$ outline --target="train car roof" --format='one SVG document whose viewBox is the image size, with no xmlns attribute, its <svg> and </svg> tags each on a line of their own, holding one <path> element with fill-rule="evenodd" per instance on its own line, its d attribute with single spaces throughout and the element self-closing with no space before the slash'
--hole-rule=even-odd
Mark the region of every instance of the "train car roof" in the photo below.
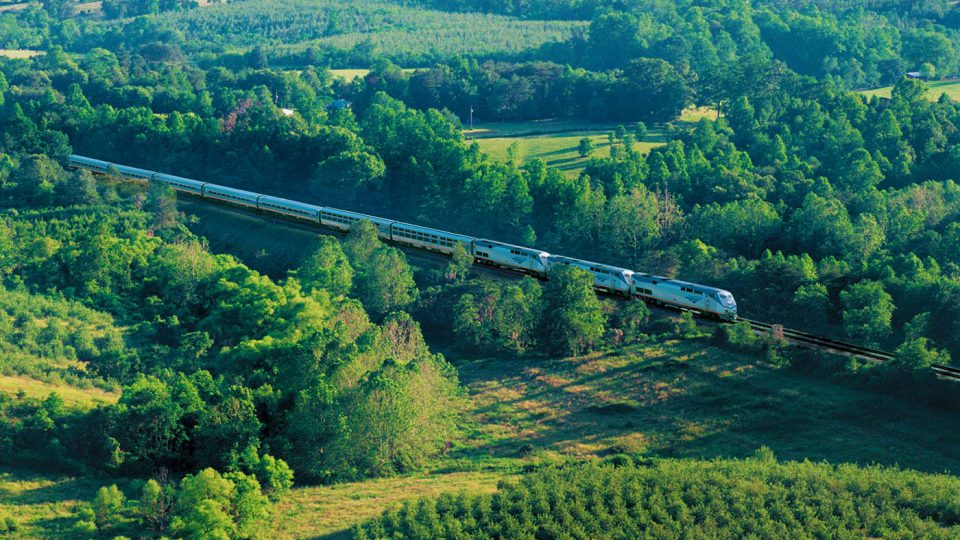
<svg viewBox="0 0 960 540">
<path fill-rule="evenodd" d="M 121 172 L 128 171 L 140 173 L 149 176 L 156 174 L 158 174 L 154 171 L 148 170 L 136 167 L 128 166 L 124 165 L 112 164 Z"/>
<path fill-rule="evenodd" d="M 168 179 L 174 181 L 201 186 L 204 184 L 209 183 L 196 180 L 169 174 L 163 173 L 157 173 L 155 179 Z"/>
<path fill-rule="evenodd" d="M 329 207 L 322 207 L 322 210 L 330 213 L 339 214 L 370 221 L 376 223 L 394 223 L 395 220 L 370 215 L 352 211 Z"/>
<path fill-rule="evenodd" d="M 425 233 L 442 235 L 449 238 L 452 238 L 464 241 L 472 241 L 475 239 L 469 236 L 433 228 L 410 224 L 403 222 L 395 222 L 393 226 L 401 226 L 407 229 Z"/>
<path fill-rule="evenodd" d="M 319 206 L 301 202 L 282 198 L 268 195 L 260 195 L 260 202 L 271 202 L 284 205 L 290 207 L 318 212 L 324 208 Z"/>
<path fill-rule="evenodd" d="M 210 183 L 206 183 L 204 188 L 208 190 L 213 190 L 231 194 L 240 195 L 253 196 L 254 198 L 262 196 L 261 194 L 254 192 L 233 188 L 228 187 Z"/>
<path fill-rule="evenodd" d="M 706 293 L 709 292 L 730 292 L 725 290 L 714 287 L 682 280 L 672 279 L 648 274 L 634 273 L 634 281 L 642 281 L 648 283 L 655 281 L 659 284 L 667 284 L 677 286 L 685 286 L 694 287 Z"/>
<path fill-rule="evenodd" d="M 69 160 L 86 162 L 91 163 L 95 163 L 107 165 L 111 165 L 111 163 L 106 161 L 93 158 L 77 155 L 70 155 Z"/>
<path fill-rule="evenodd" d="M 496 245 L 511 248 L 521 249 L 523 250 L 537 252 L 537 253 L 549 255 L 550 254 L 546 252 L 537 248 L 526 247 L 493 240 L 488 239 L 484 238 L 478 238 L 474 240 L 477 242 L 485 242 Z"/>
<path fill-rule="evenodd" d="M 564 256 L 556 255 L 550 255 L 550 259 L 566 262 L 582 264 L 610 270 L 629 272 L 633 274 L 633 270 L 628 269 L 611 265 Z"/>
</svg>

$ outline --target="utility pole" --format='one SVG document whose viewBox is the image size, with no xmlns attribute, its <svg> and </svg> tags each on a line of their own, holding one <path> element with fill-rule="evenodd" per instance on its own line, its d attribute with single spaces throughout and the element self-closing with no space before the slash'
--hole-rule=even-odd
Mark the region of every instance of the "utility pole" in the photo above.
<svg viewBox="0 0 960 540">
<path fill-rule="evenodd" d="M 474 129 L 473 118 L 474 109 L 472 105 L 470 107 L 470 129 L 471 131 Z"/>
</svg>

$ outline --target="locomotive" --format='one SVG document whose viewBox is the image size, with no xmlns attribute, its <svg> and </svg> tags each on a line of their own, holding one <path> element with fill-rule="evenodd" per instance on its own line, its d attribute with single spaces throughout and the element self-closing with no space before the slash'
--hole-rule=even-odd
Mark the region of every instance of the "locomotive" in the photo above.
<svg viewBox="0 0 960 540">
<path fill-rule="evenodd" d="M 451 255 L 459 243 L 473 257 L 476 263 L 499 267 L 548 280 L 551 270 L 563 266 L 573 266 L 589 272 L 593 276 L 595 288 L 603 292 L 641 300 L 652 304 L 697 312 L 706 316 L 728 321 L 737 320 L 737 304 L 732 294 L 726 290 L 550 253 L 534 248 L 513 245 L 340 209 L 310 204 L 146 170 L 71 154 L 67 163 L 72 167 L 102 174 L 116 174 L 125 179 L 152 182 L 169 186 L 175 191 L 222 203 L 319 225 L 345 232 L 361 221 L 369 221 L 376 226 L 381 239 L 398 244 Z"/>
</svg>

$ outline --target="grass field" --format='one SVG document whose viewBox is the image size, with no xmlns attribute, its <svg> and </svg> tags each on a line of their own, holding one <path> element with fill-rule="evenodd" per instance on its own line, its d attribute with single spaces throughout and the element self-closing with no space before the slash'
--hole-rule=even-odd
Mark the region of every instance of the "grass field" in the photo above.
<svg viewBox="0 0 960 540">
<path fill-rule="evenodd" d="M 930 472 L 960 473 L 960 436 L 953 427 L 956 419 L 948 413 L 870 392 L 852 389 L 760 363 L 748 357 L 710 346 L 706 341 L 665 341 L 577 359 L 530 360 L 500 359 L 465 363 L 459 366 L 461 380 L 469 389 L 472 401 L 470 438 L 454 457 L 467 459 L 506 458 L 529 454 L 529 459 L 556 459 L 564 457 L 591 457 L 624 451 L 674 457 L 745 457 L 766 444 L 781 459 L 805 459 L 843 462 L 895 464 Z"/>
<path fill-rule="evenodd" d="M 348 82 L 352 81 L 357 78 L 365 77 L 370 71 L 369 69 L 355 69 L 347 68 L 345 69 L 329 69 L 330 72 L 333 77 Z M 410 73 L 418 70 L 417 68 L 401 68 L 401 72 Z"/>
<path fill-rule="evenodd" d="M 348 538 L 347 530 L 355 524 L 379 514 L 389 507 L 397 505 L 406 499 L 465 491 L 472 493 L 493 493 L 498 482 L 505 475 L 489 472 L 465 472 L 444 474 L 422 474 L 324 486 L 295 488 L 290 495 L 278 505 L 271 536 L 276 539 L 315 538 Z"/>
<path fill-rule="evenodd" d="M 594 157 L 610 157 L 609 132 L 615 129 L 619 123 L 593 122 L 565 119 L 552 119 L 524 122 L 474 123 L 474 129 L 464 130 L 464 134 L 478 143 L 482 151 L 499 161 L 507 161 L 509 146 L 515 142 L 519 145 L 521 158 L 524 162 L 540 159 L 550 167 L 557 169 L 569 176 L 577 176 L 589 158 L 581 157 L 578 150 L 581 138 L 589 138 L 595 146 Z M 642 141 L 636 142 L 634 149 L 646 155 L 650 150 L 667 142 L 667 136 L 662 126 L 652 126 Z M 693 108 L 686 110 L 677 123 L 682 126 L 689 126 L 703 118 L 715 118 L 715 112 L 706 108 Z"/>
<path fill-rule="evenodd" d="M 370 69 L 329 69 L 331 75 L 336 78 L 348 82 L 352 81 L 355 79 L 364 77 L 369 73 Z"/>
<path fill-rule="evenodd" d="M 0 56 L 9 58 L 20 59 L 25 59 L 44 54 L 43 52 L 31 50 L 9 49 L 0 49 Z"/>
<path fill-rule="evenodd" d="M 110 392 L 97 388 L 79 388 L 63 384 L 52 384 L 25 377 L 0 375 L 0 392 L 15 395 L 22 391 L 27 397 L 43 399 L 53 392 L 58 393 L 67 405 L 82 408 L 90 408 L 101 402 L 115 403 L 120 395 L 115 392 Z"/>
<path fill-rule="evenodd" d="M 937 81 L 925 83 L 928 88 L 927 94 L 927 98 L 932 101 L 938 100 L 942 94 L 946 94 L 951 100 L 960 101 L 960 81 L 954 80 L 947 81 Z M 861 94 L 869 98 L 875 96 L 883 98 L 890 98 L 893 87 L 889 86 L 875 89 L 860 91 Z"/>
<path fill-rule="evenodd" d="M 13 470 L 0 470 L 0 515 L 12 516 L 18 524 L 18 531 L 2 537 L 5 539 L 72 538 L 67 532 L 76 520 L 75 514 L 78 501 L 90 501 L 102 485 L 113 483 L 92 478 L 78 478 L 60 477 Z"/>
</svg>

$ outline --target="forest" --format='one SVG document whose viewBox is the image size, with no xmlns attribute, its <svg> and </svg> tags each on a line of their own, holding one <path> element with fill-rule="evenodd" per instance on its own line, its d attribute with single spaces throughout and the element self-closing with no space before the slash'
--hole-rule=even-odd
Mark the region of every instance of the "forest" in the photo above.
<svg viewBox="0 0 960 540">
<path fill-rule="evenodd" d="M 217 4 L 114 1 L 89 14 L 64 1 L 0 11 L 0 49 L 42 51 L 31 58 L 0 58 L 0 470 L 44 472 L 100 482 L 43 533 L 0 498 L 0 537 L 263 538 L 295 486 L 319 486 L 443 470 L 494 470 L 505 475 L 493 494 L 469 493 L 411 500 L 353 528 L 354 538 L 777 536 L 800 531 L 827 536 L 951 536 L 958 522 L 955 476 L 859 465 L 777 461 L 767 449 L 748 458 L 737 451 L 712 461 L 650 455 L 621 446 L 563 460 L 528 450 L 479 457 L 469 444 L 484 416 L 471 413 L 477 390 L 461 380 L 480 361 L 539 364 L 550 359 L 597 358 L 673 340 L 736 355 L 763 369 L 787 370 L 849 390 L 954 414 L 960 404 L 955 384 L 937 380 L 928 368 L 960 356 L 960 103 L 930 90 L 930 80 L 952 80 L 960 69 L 960 11 L 950 2 L 761 1 L 592 2 L 356 1 L 344 9 L 332 2 L 249 0 Z M 595 294 L 589 273 L 561 270 L 547 280 L 484 278 L 465 251 L 432 266 L 381 240 L 368 222 L 339 237 L 318 229 L 295 264 L 261 271 L 257 258 L 214 249 L 172 191 L 68 168 L 70 153 L 494 239 L 724 288 L 735 293 L 741 316 L 891 351 L 896 358 L 884 365 L 794 349 L 740 325 L 720 326 Z M 558 118 L 610 123 L 608 157 L 583 144 L 584 170 L 572 178 L 538 160 L 492 160 L 464 130 L 471 114 L 486 122 L 530 122 Z M 78 404 L 54 393 L 5 392 L 3 381 L 30 381 L 113 397 Z M 677 121 L 690 105 L 710 112 L 692 125 Z M 639 147 L 653 126 L 665 139 L 648 152 Z M 369 68 L 352 81 L 335 77 L 331 68 Z M 857 92 L 892 85 L 889 98 Z M 616 402 L 598 410 L 634 410 Z M 269 258 L 272 244 L 255 247 Z"/>
</svg>

